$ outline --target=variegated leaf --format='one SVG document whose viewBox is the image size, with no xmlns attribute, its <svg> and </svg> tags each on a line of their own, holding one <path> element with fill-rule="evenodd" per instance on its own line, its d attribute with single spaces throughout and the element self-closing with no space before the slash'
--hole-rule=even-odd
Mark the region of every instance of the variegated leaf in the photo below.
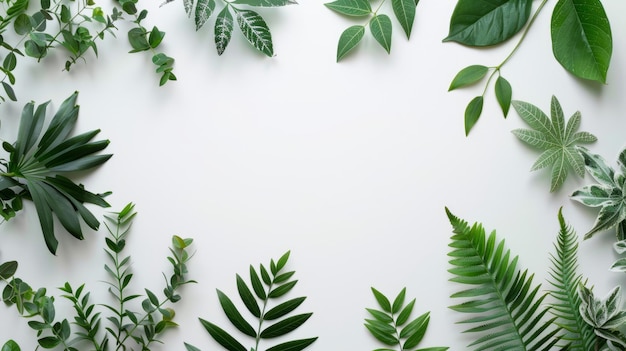
<svg viewBox="0 0 626 351">
<path fill-rule="evenodd" d="M 593 178 L 601 184 L 611 187 L 615 186 L 614 179 L 614 172 L 612 168 L 608 166 L 604 158 L 599 155 L 591 153 L 587 149 L 583 148 L 579 148 L 579 150 L 583 156 L 585 161 L 585 165 L 586 169 Z"/>
<path fill-rule="evenodd" d="M 196 30 L 199 30 L 208 20 L 212 14 L 214 10 L 216 5 L 215 0 L 198 0 L 195 12 L 195 18 Z"/>
<path fill-rule="evenodd" d="M 609 205 L 602 207 L 595 222 L 594 226 L 589 232 L 584 235 L 584 238 L 587 239 L 591 237 L 599 231 L 608 230 L 614 227 L 626 219 L 626 207 L 623 201 L 615 204 Z"/>
<path fill-rule="evenodd" d="M 239 26 L 246 39 L 258 50 L 271 58 L 273 55 L 273 47 L 271 33 L 264 19 L 256 12 L 251 10 L 243 10 L 239 9 L 236 11 L 237 21 Z"/>
<path fill-rule="evenodd" d="M 613 205 L 622 199 L 611 195 L 611 189 L 597 184 L 593 184 L 584 187 L 576 191 L 572 195 L 572 199 L 577 201 L 587 206 L 592 207 L 600 207 Z"/>
<path fill-rule="evenodd" d="M 233 30 L 233 18 L 227 6 L 221 10 L 216 19 L 215 26 L 215 42 L 218 55 L 222 55 L 229 43 L 231 39 Z"/>
<path fill-rule="evenodd" d="M 298 3 L 294 0 L 236 0 L 231 3 L 259 7 L 278 7 L 290 5 Z"/>
<path fill-rule="evenodd" d="M 191 16 L 194 3 L 194 0 L 183 0 L 183 3 L 186 14 L 190 17 Z M 168 1 L 172 1 L 174 0 L 170 0 Z"/>
</svg>

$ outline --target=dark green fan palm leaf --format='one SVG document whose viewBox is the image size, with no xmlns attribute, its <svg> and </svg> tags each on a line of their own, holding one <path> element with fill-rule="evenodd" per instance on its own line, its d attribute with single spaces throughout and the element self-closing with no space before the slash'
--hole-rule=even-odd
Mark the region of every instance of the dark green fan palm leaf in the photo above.
<svg viewBox="0 0 626 351">
<path fill-rule="evenodd" d="M 542 308 L 542 302 L 547 295 L 539 293 L 540 285 L 533 285 L 533 276 L 517 268 L 518 257 L 511 258 L 510 251 L 504 249 L 504 241 L 497 241 L 494 231 L 487 237 L 483 226 L 477 223 L 471 227 L 464 221 L 454 216 L 446 209 L 454 233 L 451 239 L 450 263 L 454 266 L 448 271 L 455 276 L 450 281 L 471 286 L 450 296 L 463 299 L 462 303 L 449 307 L 456 311 L 470 314 L 470 317 L 459 322 L 472 325 L 466 332 L 477 333 L 478 337 L 470 346 L 477 350 L 550 350 L 558 341 L 556 335 L 559 330 L 551 325 L 555 318 L 546 320 L 547 308 Z"/>
<path fill-rule="evenodd" d="M 99 222 L 91 212 L 85 207 L 84 203 L 89 203 L 104 207 L 110 206 L 103 198 L 108 194 L 95 194 L 85 190 L 83 186 L 75 183 L 63 174 L 91 169 L 106 162 L 112 155 L 108 154 L 96 154 L 108 146 L 109 140 L 92 141 L 100 130 L 95 130 L 75 136 L 70 135 L 77 121 L 79 109 L 76 103 L 78 93 L 76 92 L 61 104 L 58 110 L 42 135 L 48 102 L 35 107 L 33 102 L 26 104 L 22 113 L 17 140 L 14 144 L 4 143 L 3 148 L 9 152 L 9 161 L 1 165 L 7 169 L 0 173 L 0 190 L 9 195 L 4 201 L 3 211 L 7 212 L 6 201 L 24 198 L 33 200 L 36 208 L 46 244 L 50 252 L 55 254 L 58 244 L 54 231 L 53 215 L 57 217 L 62 226 L 73 236 L 79 239 L 84 239 L 80 222 L 81 218 L 91 228 L 95 230 L 99 227 Z"/>
<path fill-rule="evenodd" d="M 550 273 L 552 278 L 549 282 L 555 288 L 549 292 L 557 302 L 552 303 L 551 313 L 557 317 L 556 324 L 560 326 L 563 330 L 562 340 L 568 344 L 568 350 L 575 351 L 584 351 L 596 349 L 596 338 L 593 328 L 584 321 L 580 313 L 581 298 L 578 293 L 578 289 L 583 277 L 577 273 L 578 261 L 578 236 L 566 223 L 560 209 L 558 216 L 560 228 L 555 245 L 556 254 L 551 255 L 552 266 Z"/>
</svg>

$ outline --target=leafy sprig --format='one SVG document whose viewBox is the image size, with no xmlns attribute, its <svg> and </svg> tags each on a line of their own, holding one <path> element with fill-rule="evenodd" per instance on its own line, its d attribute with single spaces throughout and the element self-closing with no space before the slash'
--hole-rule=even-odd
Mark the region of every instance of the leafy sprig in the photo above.
<svg viewBox="0 0 626 351">
<path fill-rule="evenodd" d="M 585 186 L 572 194 L 572 199 L 590 207 L 601 207 L 593 227 L 584 236 L 586 240 L 601 231 L 608 230 L 615 228 L 618 242 L 626 239 L 626 149 L 622 150 L 618 158 L 618 169 L 616 170 L 607 165 L 606 161 L 600 155 L 594 154 L 585 149 L 580 149 L 581 153 L 584 158 L 584 166 L 587 171 L 598 183 Z"/>
<path fill-rule="evenodd" d="M 489 66 L 477 64 L 468 66 L 459 71 L 451 83 L 449 91 L 474 85 L 489 75 L 482 93 L 471 100 L 465 110 L 464 115 L 466 136 L 470 132 L 482 114 L 485 95 L 491 81 L 496 77 L 495 90 L 496 97 L 505 118 L 509 110 L 513 91 L 511 85 L 501 74 L 501 70 L 520 47 L 539 14 L 545 7 L 547 0 L 543 0 L 532 15 L 532 0 L 500 0 L 483 3 L 479 6 L 472 0 L 459 0 L 451 17 L 449 34 L 443 41 L 455 42 L 472 47 L 490 46 L 499 44 L 511 39 L 514 35 L 523 30 L 518 42 L 502 62 L 495 66 Z M 553 53 L 558 62 L 568 71 L 578 77 L 605 83 L 612 52 L 612 37 L 609 21 L 600 0 L 581 0 L 575 1 L 559 0 L 553 10 L 550 27 Z"/>
<path fill-rule="evenodd" d="M 2 299 L 8 306 L 15 306 L 19 314 L 29 319 L 28 325 L 37 332 L 38 345 L 46 349 L 61 347 L 66 351 L 79 351 L 86 342 L 93 350 L 104 351 L 111 347 L 115 350 L 132 350 L 137 344 L 142 350 L 149 351 L 153 342 L 160 342 L 158 338 L 169 328 L 177 326 L 173 319 L 175 311 L 165 304 L 181 301 L 177 291 L 182 285 L 195 282 L 186 278 L 187 269 L 186 265 L 190 257 L 187 250 L 192 240 L 174 236 L 172 240 L 171 255 L 167 260 L 172 264 L 173 272 L 166 280 L 163 292 L 164 298 L 160 299 L 151 291 L 145 288 L 145 295 L 128 293 L 134 272 L 130 271 L 130 256 L 121 257 L 130 225 L 135 215 L 133 204 L 129 204 L 121 211 L 108 218 L 114 226 L 113 230 L 107 226 L 110 235 L 106 238 L 107 249 L 105 250 L 112 261 L 112 265 L 105 265 L 105 269 L 114 280 L 107 283 L 110 287 L 109 292 L 114 296 L 117 306 L 105 303 L 95 304 L 90 301 L 90 293 L 85 291 L 85 284 L 75 288 L 66 282 L 60 289 L 63 293 L 62 297 L 71 302 L 76 312 L 72 323 L 67 319 L 56 321 L 55 298 L 47 294 L 45 287 L 34 291 L 26 282 L 13 276 L 18 268 L 17 262 L 11 261 L 0 265 L 0 279 L 7 284 L 2 292 Z M 143 312 L 135 312 L 128 307 L 131 302 L 142 297 L 141 308 Z M 112 313 L 109 317 L 103 318 L 102 311 L 96 311 L 99 306 Z M 108 322 L 102 332 L 102 327 L 106 320 Z M 72 325 L 76 326 L 79 330 L 72 330 Z M 10 342 L 9 346 L 13 347 L 17 345 Z"/>
<path fill-rule="evenodd" d="M 371 289 L 379 305 L 382 310 L 366 308 L 366 309 L 374 319 L 365 319 L 365 326 L 374 337 L 386 345 L 399 347 L 399 351 L 411 350 L 418 346 L 425 334 L 430 320 L 430 313 L 426 312 L 409 322 L 416 300 L 415 298 L 405 306 L 406 288 L 403 288 L 393 301 L 393 303 L 383 294 L 373 287 Z M 415 349 L 415 351 L 445 351 L 449 347 L 433 347 L 425 349 Z M 390 348 L 376 349 L 376 351 L 394 351 Z"/>
<path fill-rule="evenodd" d="M 289 250 L 276 261 L 270 260 L 269 270 L 262 264 L 256 269 L 251 265 L 249 271 L 251 285 L 247 284 L 243 278 L 237 274 L 236 281 L 239 295 L 248 312 L 253 316 L 258 326 L 256 330 L 242 314 L 229 297 L 218 289 L 217 293 L 220 304 L 225 314 L 234 327 L 242 333 L 254 340 L 254 345 L 250 350 L 259 351 L 260 341 L 283 336 L 300 327 L 311 317 L 312 313 L 306 313 L 286 316 L 297 308 L 305 301 L 306 297 L 291 298 L 272 307 L 270 302 L 282 297 L 292 290 L 298 281 L 292 279 L 295 271 L 283 272 L 290 255 Z M 225 330 L 211 322 L 200 318 L 200 322 L 212 338 L 228 351 L 247 351 L 243 344 Z M 318 337 L 299 339 L 277 344 L 267 349 L 267 351 L 300 351 L 312 344 Z M 185 343 L 186 349 L 190 351 L 199 351 L 198 347 Z M 268 321 L 271 325 L 265 326 Z"/>
<path fill-rule="evenodd" d="M 325 4 L 326 7 L 342 15 L 362 19 L 367 18 L 364 24 L 351 26 L 344 31 L 339 38 L 337 50 L 336 60 L 339 61 L 355 48 L 365 35 L 366 27 L 369 27 L 371 33 L 374 38 L 387 53 L 390 53 L 391 48 L 393 28 L 391 18 L 388 14 L 379 13 L 386 0 L 382 0 L 375 10 L 369 0 L 337 0 Z M 411 34 L 416 14 L 416 7 L 420 0 L 391 0 L 393 10 L 395 17 L 405 33 L 408 40 Z"/>
<path fill-rule="evenodd" d="M 84 204 L 89 203 L 104 207 L 110 206 L 104 199 L 107 194 L 93 194 L 64 176 L 68 173 L 91 169 L 104 163 L 113 155 L 107 154 L 96 154 L 109 144 L 109 140 L 92 141 L 100 131 L 96 130 L 74 136 L 70 135 L 78 119 L 79 107 L 76 103 L 78 93 L 76 92 L 62 103 L 42 135 L 48 102 L 35 107 L 34 101 L 25 105 L 23 110 L 16 142 L 12 144 L 3 141 L 3 149 L 10 154 L 8 160 L 0 160 L 0 213 L 5 220 L 12 218 L 22 207 L 22 199 L 32 200 L 35 205 L 46 245 L 51 253 L 56 253 L 58 243 L 54 231 L 53 215 L 57 217 L 64 228 L 75 238 L 84 239 L 79 221 L 80 217 L 91 229 L 98 230 L 99 222 Z"/>
<path fill-rule="evenodd" d="M 605 298 L 601 299 L 594 296 L 593 291 L 581 285 L 579 288 L 579 295 L 581 300 L 580 311 L 582 317 L 587 324 L 593 328 L 595 335 L 605 341 L 608 349 L 612 351 L 622 350 L 626 349 L 626 336 L 620 330 L 626 322 L 626 312 L 623 308 L 621 300 L 621 288 L 618 286 L 611 290 Z"/>
<path fill-rule="evenodd" d="M 234 23 L 236 22 L 242 34 L 251 45 L 260 52 L 270 57 L 274 57 L 274 50 L 271 32 L 265 20 L 260 13 L 255 10 L 250 9 L 250 7 L 256 8 L 279 7 L 298 3 L 294 0 L 240 0 L 228 1 L 224 0 L 220 2 L 224 5 L 217 15 L 214 26 L 215 43 L 218 55 L 222 55 L 226 49 L 232 37 L 234 29 Z M 216 11 L 217 0 L 184 0 L 183 5 L 188 16 L 193 16 L 195 24 L 196 30 L 200 30 L 204 26 Z M 175 0 L 166 0 L 164 4 L 172 2 Z"/>
<path fill-rule="evenodd" d="M 561 105 L 554 95 L 551 100 L 550 118 L 537 107 L 529 103 L 520 101 L 514 101 L 513 106 L 524 122 L 528 124 L 532 129 L 516 129 L 511 132 L 523 142 L 533 147 L 544 150 L 537 161 L 533 164 L 531 171 L 549 167 L 552 167 L 551 176 L 551 192 L 555 191 L 562 186 L 571 168 L 580 177 L 584 176 L 584 169 L 585 161 L 577 144 L 596 142 L 597 138 L 588 132 L 578 132 L 581 121 L 581 114 L 577 110 L 566 123 Z"/>
</svg>

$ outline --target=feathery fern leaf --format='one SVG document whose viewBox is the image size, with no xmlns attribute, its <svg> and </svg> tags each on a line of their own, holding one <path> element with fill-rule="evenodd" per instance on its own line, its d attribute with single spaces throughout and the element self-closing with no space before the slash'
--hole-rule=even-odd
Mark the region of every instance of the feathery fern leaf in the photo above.
<svg viewBox="0 0 626 351">
<path fill-rule="evenodd" d="M 478 350 L 549 350 L 560 340 L 557 336 L 559 330 L 553 323 L 556 317 L 546 320 L 545 316 L 549 309 L 540 306 L 547 295 L 539 293 L 540 285 L 533 286 L 533 275 L 528 276 L 527 271 L 520 271 L 517 266 L 518 257 L 511 258 L 510 250 L 504 248 L 504 240 L 498 242 L 494 231 L 487 237 L 481 224 L 477 223 L 471 227 L 464 221 L 456 217 L 446 207 L 446 211 L 453 228 L 450 257 L 450 262 L 454 267 L 448 270 L 454 275 L 451 281 L 472 286 L 454 294 L 451 298 L 463 298 L 464 302 L 450 307 L 456 311 L 473 315 L 459 322 L 475 325 L 465 332 L 479 333 L 479 337 L 470 346 Z"/>
<path fill-rule="evenodd" d="M 557 317 L 556 324 L 562 328 L 564 332 L 561 339 L 568 343 L 568 350 L 575 351 L 582 351 L 593 350 L 597 340 L 593 328 L 584 321 L 579 311 L 581 303 L 581 299 L 578 293 L 578 288 L 582 280 L 582 274 L 577 274 L 578 262 L 578 245 L 577 241 L 578 237 L 571 227 L 566 224 L 561 210 L 559 210 L 558 217 L 560 228 L 555 245 L 556 253 L 551 256 L 552 267 L 550 273 L 552 279 L 548 282 L 555 288 L 549 292 L 557 301 L 551 304 L 551 313 Z"/>
</svg>

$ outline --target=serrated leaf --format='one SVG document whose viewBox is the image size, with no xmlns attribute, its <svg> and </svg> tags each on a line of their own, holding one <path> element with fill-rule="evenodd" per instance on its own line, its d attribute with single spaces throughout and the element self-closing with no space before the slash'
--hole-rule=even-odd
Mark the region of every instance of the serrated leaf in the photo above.
<svg viewBox="0 0 626 351">
<path fill-rule="evenodd" d="M 485 2 L 481 2 L 477 7 L 476 0 L 459 0 L 455 8 L 450 21 L 449 33 L 443 42 L 452 41 L 471 46 L 485 46 L 494 45 L 505 41 L 520 31 L 529 19 L 532 6 L 532 0 L 496 0 Z"/>
<path fill-rule="evenodd" d="M 203 27 L 208 20 L 211 16 L 214 11 L 216 5 L 215 0 L 198 0 L 195 11 L 195 19 L 196 31 Z M 226 5 L 225 9 L 228 7 Z"/>
<path fill-rule="evenodd" d="M 470 102 L 467 106 L 465 110 L 464 116 L 465 126 L 465 132 L 466 136 L 467 136 L 478 120 L 482 112 L 484 101 L 484 96 L 478 96 L 473 99 Z"/>
<path fill-rule="evenodd" d="M 506 79 L 501 76 L 499 76 L 496 81 L 495 86 L 495 94 L 498 102 L 502 110 L 504 117 L 506 118 L 508 114 L 511 105 L 512 97 L 512 88 L 510 84 Z"/>
<path fill-rule="evenodd" d="M 365 27 L 361 25 L 355 25 L 346 29 L 341 35 L 339 39 L 337 51 L 337 57 L 336 61 L 338 62 L 360 42 L 363 37 L 365 33 Z"/>
<path fill-rule="evenodd" d="M 392 0 L 392 6 L 395 16 L 402 27 L 408 39 L 409 39 L 415 19 L 417 2 L 414 0 Z"/>
<path fill-rule="evenodd" d="M 203 326 L 215 341 L 217 342 L 229 351 L 246 351 L 248 350 L 229 334 L 225 331 L 216 325 L 200 318 L 199 320 Z"/>
<path fill-rule="evenodd" d="M 488 72 L 489 68 L 485 66 L 481 65 L 472 65 L 461 69 L 453 79 L 449 87 L 448 91 L 451 91 L 455 89 L 465 87 L 473 84 L 479 81 L 485 77 Z"/>
<path fill-rule="evenodd" d="M 387 15 L 382 14 L 374 16 L 369 23 L 370 30 L 373 36 L 380 45 L 390 54 L 391 47 L 392 25 L 390 18 Z"/>
<path fill-rule="evenodd" d="M 551 102 L 551 119 L 537 107 L 528 103 L 515 101 L 512 104 L 521 117 L 533 130 L 517 129 L 512 132 L 520 140 L 533 147 L 544 150 L 531 169 L 535 170 L 546 167 L 552 166 L 551 177 L 551 192 L 558 190 L 564 182 L 570 169 L 580 176 L 584 176 L 584 159 L 576 144 L 595 141 L 595 136 L 585 132 L 587 136 L 583 138 L 577 137 L 576 129 L 580 124 L 580 112 L 575 113 L 566 125 L 561 106 L 557 99 L 553 96 Z"/>
<path fill-rule="evenodd" d="M 274 324 L 269 326 L 260 333 L 260 337 L 265 339 L 270 338 L 278 337 L 286 334 L 298 328 L 303 324 L 311 317 L 312 313 L 306 313 L 289 317 Z"/>
<path fill-rule="evenodd" d="M 368 16 L 372 13 L 372 9 L 369 0 L 337 0 L 323 5 L 334 11 L 347 16 L 362 17 Z"/>
<path fill-rule="evenodd" d="M 226 315 L 233 325 L 239 330 L 243 333 L 249 336 L 253 337 L 257 336 L 256 332 L 252 326 L 246 321 L 227 295 L 226 295 L 218 289 L 217 292 L 220 303 Z"/>
<path fill-rule="evenodd" d="M 552 48 L 555 57 L 564 68 L 578 77 L 605 83 L 612 53 L 612 37 L 610 25 L 602 4 L 599 0 L 562 0 L 557 2 L 553 11 L 551 21 Z"/>
<path fill-rule="evenodd" d="M 255 11 L 242 9 L 236 11 L 237 22 L 244 36 L 255 48 L 269 57 L 273 57 L 273 45 L 270 31 L 264 19 Z"/>
</svg>

